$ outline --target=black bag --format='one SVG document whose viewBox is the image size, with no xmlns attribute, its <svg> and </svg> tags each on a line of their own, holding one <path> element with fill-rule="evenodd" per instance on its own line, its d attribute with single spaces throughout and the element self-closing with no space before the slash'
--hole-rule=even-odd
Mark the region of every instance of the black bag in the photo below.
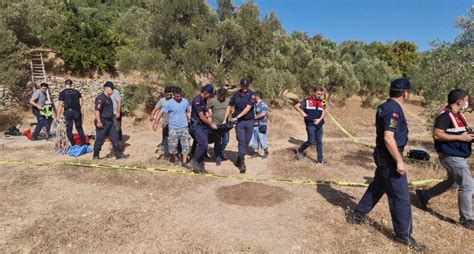
<svg viewBox="0 0 474 254">
<path fill-rule="evenodd" d="M 5 130 L 4 135 L 7 136 L 20 136 L 21 134 L 19 129 L 15 126 L 13 126 L 9 127 L 9 128 Z"/>
<path fill-rule="evenodd" d="M 417 160 L 429 161 L 430 160 L 430 156 L 428 152 L 426 150 L 420 149 L 413 149 L 409 151 L 407 155 L 408 157 L 409 158 Z"/>
<path fill-rule="evenodd" d="M 259 132 L 263 134 L 266 134 L 267 132 L 267 125 L 259 125 Z"/>
</svg>

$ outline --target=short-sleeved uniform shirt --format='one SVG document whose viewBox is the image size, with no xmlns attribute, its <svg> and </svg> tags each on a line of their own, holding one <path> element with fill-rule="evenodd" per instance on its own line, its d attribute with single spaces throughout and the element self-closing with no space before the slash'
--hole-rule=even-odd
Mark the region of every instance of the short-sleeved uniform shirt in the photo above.
<svg viewBox="0 0 474 254">
<path fill-rule="evenodd" d="M 47 98 L 46 95 L 46 94 L 39 90 L 38 90 L 34 92 L 31 99 L 41 106 L 44 106 Z"/>
<path fill-rule="evenodd" d="M 100 112 L 100 117 L 104 119 L 108 119 L 111 120 L 114 116 L 112 99 L 108 96 L 103 93 L 96 97 L 95 102 L 95 110 Z"/>
<path fill-rule="evenodd" d="M 118 102 L 121 101 L 121 95 L 119 91 L 117 90 L 119 89 L 114 89 L 113 94 L 109 97 L 112 99 L 113 105 L 113 111 L 115 115 L 117 112 L 118 106 Z"/>
<path fill-rule="evenodd" d="M 306 125 L 315 125 L 314 122 L 315 119 L 319 119 L 322 115 L 324 111 L 324 105 L 322 101 L 322 100 L 317 99 L 313 96 L 310 96 L 300 101 L 300 105 L 303 110 L 307 115 L 304 120 Z M 324 119 L 322 119 L 317 126 L 321 126 L 324 125 Z"/>
<path fill-rule="evenodd" d="M 265 112 L 267 113 L 263 118 L 255 120 L 255 126 L 266 125 L 268 124 L 268 115 L 269 109 L 268 104 L 263 101 L 258 102 L 260 103 L 255 104 L 254 109 L 254 111 L 255 117 L 260 114 Z"/>
<path fill-rule="evenodd" d="M 189 112 L 190 108 L 189 102 L 185 99 L 184 98 L 179 102 L 175 101 L 177 100 L 172 99 L 168 100 L 163 106 L 162 108 L 162 112 L 169 114 L 169 128 L 174 129 L 188 128 L 188 122 L 186 113 Z"/>
<path fill-rule="evenodd" d="M 224 120 L 226 111 L 230 100 L 226 97 L 225 100 L 221 102 L 217 97 L 213 97 L 209 102 L 208 101 L 207 108 L 212 110 L 212 119 L 213 123 L 217 124 L 221 124 Z"/>
<path fill-rule="evenodd" d="M 397 102 L 392 99 L 388 99 L 387 101 L 382 104 L 378 106 L 376 114 L 376 149 L 380 149 L 381 152 L 388 153 L 384 140 L 384 132 L 389 131 L 394 132 L 394 137 L 398 148 L 401 153 L 403 152 L 404 148 L 408 141 L 408 128 L 406 120 L 404 114 L 403 110 Z"/>
<path fill-rule="evenodd" d="M 198 125 L 197 126 L 203 127 L 208 126 L 200 119 L 199 114 L 200 112 L 206 113 L 207 107 L 207 100 L 200 95 L 198 95 L 193 99 L 192 104 L 191 118 L 193 122 L 194 122 Z"/>
<path fill-rule="evenodd" d="M 59 101 L 62 101 L 64 104 L 64 110 L 74 110 L 80 112 L 81 108 L 80 102 L 81 94 L 78 90 L 71 88 L 67 88 L 60 92 L 59 97 Z"/>
<path fill-rule="evenodd" d="M 244 120 L 252 120 L 254 119 L 254 115 L 253 108 L 256 102 L 255 96 L 253 91 L 249 90 L 246 94 L 243 94 L 240 90 L 236 92 L 235 92 L 229 102 L 229 106 L 235 107 L 235 110 L 233 114 L 233 117 L 235 117 L 239 114 L 250 104 L 251 108 L 248 113 L 243 116 L 239 119 L 239 121 Z"/>
<path fill-rule="evenodd" d="M 170 100 L 165 97 L 164 97 L 160 99 L 159 99 L 155 107 L 156 108 L 160 110 L 161 110 L 165 103 Z M 164 125 L 168 125 L 169 121 L 169 117 L 168 113 L 163 113 L 162 118 L 162 124 Z"/>
</svg>

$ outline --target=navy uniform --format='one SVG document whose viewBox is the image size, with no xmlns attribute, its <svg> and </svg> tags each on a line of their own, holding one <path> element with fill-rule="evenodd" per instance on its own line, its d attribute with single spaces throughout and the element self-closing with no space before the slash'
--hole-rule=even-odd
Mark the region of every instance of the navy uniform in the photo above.
<svg viewBox="0 0 474 254">
<path fill-rule="evenodd" d="M 412 247 L 416 246 L 419 247 L 416 242 L 411 236 L 412 230 L 412 216 L 409 191 L 407 180 L 407 174 L 400 175 L 397 170 L 397 164 L 395 160 L 388 151 L 384 141 L 384 132 L 387 131 L 393 132 L 395 141 L 401 156 L 403 157 L 403 151 L 408 139 L 408 129 L 407 124 L 403 110 L 398 102 L 390 98 L 377 108 L 376 117 L 376 146 L 374 150 L 374 158 L 376 166 L 375 176 L 362 198 L 356 207 L 354 213 L 354 217 L 362 218 L 371 211 L 385 192 L 387 195 L 394 230 L 397 236 L 396 240 Z M 408 90 L 410 87 L 410 82 L 403 78 L 392 81 L 390 90 Z"/>
<path fill-rule="evenodd" d="M 191 124 L 190 133 L 194 140 L 192 149 L 193 159 L 193 167 L 199 171 L 206 172 L 205 168 L 201 166 L 204 161 L 208 146 L 209 143 L 208 136 L 210 128 L 206 123 L 201 120 L 199 113 L 206 113 L 207 109 L 207 99 L 203 97 L 203 93 L 213 94 L 214 89 L 212 85 L 209 84 L 202 87 L 201 94 L 195 97 L 192 102 L 191 119 Z"/>
<path fill-rule="evenodd" d="M 120 151 L 120 145 L 119 141 L 117 128 L 115 128 L 113 118 L 115 117 L 112 99 L 105 92 L 96 97 L 95 102 L 95 111 L 100 111 L 100 119 L 103 125 L 102 128 L 97 127 L 97 121 L 95 121 L 96 129 L 96 140 L 94 144 L 94 152 L 93 159 L 99 159 L 99 154 L 106 137 L 108 137 L 112 143 L 114 156 L 118 159 L 126 156 L 122 155 Z M 104 90 L 107 86 L 113 90 L 114 86 L 112 82 L 109 81 L 104 84 Z"/>
<path fill-rule="evenodd" d="M 246 170 L 244 158 L 247 153 L 247 148 L 249 145 L 253 135 L 254 122 L 255 122 L 254 110 L 253 108 L 256 102 L 256 99 L 253 91 L 249 90 L 243 94 L 242 89 L 234 93 L 228 105 L 235 108 L 235 110 L 233 113 L 233 119 L 237 121 L 236 128 L 236 134 L 238 142 L 238 157 L 236 162 L 236 166 L 239 167 L 241 173 L 245 173 Z M 251 109 L 245 115 L 241 116 L 237 119 L 235 119 L 247 106 L 251 106 Z M 249 85 L 249 81 L 246 79 L 242 79 L 240 83 L 241 87 L 247 88 Z"/>
</svg>

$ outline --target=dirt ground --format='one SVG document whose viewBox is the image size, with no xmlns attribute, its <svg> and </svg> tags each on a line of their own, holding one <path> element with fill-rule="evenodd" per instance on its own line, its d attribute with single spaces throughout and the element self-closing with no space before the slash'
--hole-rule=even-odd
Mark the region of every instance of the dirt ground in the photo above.
<svg viewBox="0 0 474 254">
<path fill-rule="evenodd" d="M 196 175 L 58 166 L 43 166 L 0 164 L 0 252 L 54 252 L 69 253 L 102 252 L 106 253 L 176 251 L 249 252 L 408 252 L 407 248 L 394 242 L 392 227 L 387 201 L 384 197 L 369 215 L 372 223 L 364 225 L 353 225 L 346 222 L 345 211 L 355 206 L 366 188 L 319 185 L 311 186 L 264 182 L 247 182 L 236 179 L 222 179 Z M 294 149 L 306 139 L 304 124 L 295 112 L 290 110 L 276 110 L 271 113 L 269 134 L 270 158 L 247 159 L 247 173 L 245 177 L 263 179 L 330 179 L 369 183 L 375 171 L 370 149 L 350 142 L 330 119 L 326 118 L 324 141 L 325 157 L 331 163 L 323 166 L 314 164 L 315 148 L 308 149 L 305 160 L 294 160 Z M 474 252 L 474 233 L 455 225 L 458 218 L 456 189 L 430 201 L 431 212 L 421 210 L 412 202 L 414 238 L 428 247 L 427 252 Z M 145 115 L 125 119 L 124 128 L 129 158 L 120 162 L 105 158 L 101 163 L 164 167 L 173 167 L 170 163 L 156 159 L 155 148 L 161 139 L 160 132 L 152 132 Z M 56 162 L 76 159 L 53 153 L 51 143 L 44 141 L 32 143 L 22 138 L 0 139 L 0 159 L 19 159 L 34 162 Z M 374 110 L 361 108 L 359 98 L 350 98 L 344 107 L 329 109 L 338 121 L 363 142 L 369 144 L 374 144 Z M 424 146 L 434 155 L 430 134 L 426 129 L 421 107 L 416 103 L 410 103 L 405 106 L 410 132 L 410 140 L 407 149 Z M 444 170 L 436 164 L 409 163 L 409 181 L 445 177 Z M 237 177 L 241 176 L 231 161 L 226 161 L 218 168 L 212 161 L 205 163 L 209 171 L 221 175 Z M 227 153 L 231 160 L 235 160 L 237 148 L 233 130 Z M 86 117 L 86 132 L 92 131 L 91 119 Z M 91 161 L 92 154 L 81 157 L 80 161 Z M 110 145 L 105 145 L 102 156 L 110 151 Z M 474 122 L 474 114 L 469 114 L 469 122 Z"/>
</svg>

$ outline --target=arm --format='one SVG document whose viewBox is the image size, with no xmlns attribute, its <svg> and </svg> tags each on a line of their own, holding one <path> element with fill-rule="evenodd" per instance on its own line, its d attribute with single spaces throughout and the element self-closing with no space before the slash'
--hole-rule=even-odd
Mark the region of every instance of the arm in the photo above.
<svg viewBox="0 0 474 254">
<path fill-rule="evenodd" d="M 323 109 L 322 114 L 320 118 L 314 120 L 314 123 L 317 125 L 324 119 L 325 115 L 325 111 Z"/>
<path fill-rule="evenodd" d="M 189 107 L 186 113 L 188 124 L 191 120 L 191 107 Z"/>
<path fill-rule="evenodd" d="M 206 116 L 204 112 L 200 112 L 198 113 L 200 120 L 213 129 L 217 129 L 217 128 L 216 124 L 212 123 L 212 121 Z"/>
<path fill-rule="evenodd" d="M 227 108 L 225 114 L 224 121 L 223 123 L 225 124 L 229 118 L 232 108 L 232 106 L 227 106 Z"/>
<path fill-rule="evenodd" d="M 57 115 L 59 118 L 63 113 L 64 107 L 64 103 L 63 101 L 59 101 L 59 107 Z"/>
<path fill-rule="evenodd" d="M 119 119 L 121 117 L 122 103 L 120 98 L 117 102 L 117 109 L 116 118 Z"/>
<path fill-rule="evenodd" d="M 34 101 L 37 100 L 33 97 L 32 97 L 29 102 L 30 102 L 30 104 L 40 110 L 42 109 L 42 106 L 41 106 Z"/>
<path fill-rule="evenodd" d="M 255 116 L 255 119 L 260 119 L 264 118 L 267 114 L 269 112 L 263 112 Z"/>
<path fill-rule="evenodd" d="M 397 172 L 402 175 L 406 173 L 408 171 L 407 170 L 404 163 L 403 158 L 398 149 L 394 136 L 394 132 L 390 131 L 384 131 L 384 142 L 387 149 L 394 160 L 396 161 L 397 165 Z"/>
<path fill-rule="evenodd" d="M 447 142 L 454 142 L 458 141 L 465 142 L 471 142 L 474 138 L 474 134 L 470 134 L 466 132 L 465 132 L 460 135 L 455 135 L 446 133 L 444 130 L 436 128 L 434 128 L 433 131 L 433 139 L 435 140 Z"/>
<path fill-rule="evenodd" d="M 103 125 L 100 118 L 100 112 L 101 111 L 95 110 L 95 115 L 96 125 L 99 129 L 103 128 Z"/>
<path fill-rule="evenodd" d="M 158 124 L 161 119 L 164 112 L 160 110 L 157 115 L 155 119 L 155 124 Z"/>
<path fill-rule="evenodd" d="M 151 113 L 150 116 L 150 121 L 152 121 L 156 118 L 157 114 L 158 113 L 160 109 L 157 107 L 155 107 Z"/>
<path fill-rule="evenodd" d="M 242 112 L 241 112 L 234 118 L 233 119 L 233 120 L 237 120 L 241 117 L 245 115 L 250 111 L 252 107 L 251 105 L 247 105 Z"/>
<path fill-rule="evenodd" d="M 296 103 L 298 104 L 295 104 L 294 109 L 295 107 L 296 111 L 298 111 L 303 118 L 306 118 L 307 116 L 307 115 L 302 109 L 300 103 Z"/>
</svg>

